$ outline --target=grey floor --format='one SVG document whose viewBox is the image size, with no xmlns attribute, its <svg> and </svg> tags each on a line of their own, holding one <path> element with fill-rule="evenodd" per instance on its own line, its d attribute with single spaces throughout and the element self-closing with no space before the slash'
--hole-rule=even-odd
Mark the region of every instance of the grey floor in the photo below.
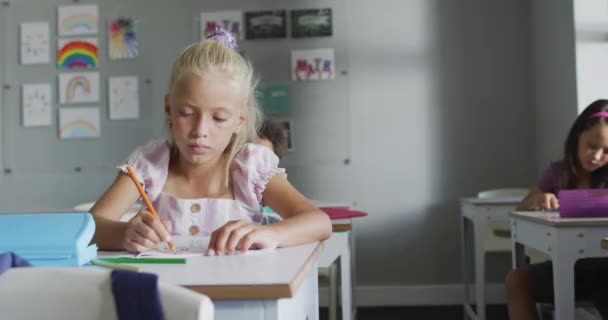
<svg viewBox="0 0 608 320">
<path fill-rule="evenodd" d="M 416 320 L 420 319 L 427 320 L 459 320 L 463 319 L 463 311 L 462 306 L 445 306 L 441 307 L 385 307 L 363 308 L 358 308 L 356 320 Z M 507 320 L 508 318 L 506 306 L 502 305 L 491 305 L 487 307 L 487 319 L 492 320 Z M 327 320 L 327 308 L 320 308 L 320 320 Z"/>
</svg>

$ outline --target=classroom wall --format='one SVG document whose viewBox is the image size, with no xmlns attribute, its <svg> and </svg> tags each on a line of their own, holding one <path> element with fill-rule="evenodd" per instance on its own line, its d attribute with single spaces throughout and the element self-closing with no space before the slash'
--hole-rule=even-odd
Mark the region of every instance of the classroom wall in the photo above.
<svg viewBox="0 0 608 320">
<path fill-rule="evenodd" d="M 573 0 L 541 0 L 539 1 L 531 1 L 532 11 L 532 36 L 534 89 L 534 108 L 536 112 L 536 120 L 534 124 L 536 164 L 535 173 L 539 175 L 549 162 L 557 160 L 563 157 L 563 146 L 567 133 L 577 114 L 577 79 L 574 26 Z"/>
<path fill-rule="evenodd" d="M 401 294 L 413 287 L 436 288 L 456 288 L 460 281 L 459 198 L 489 188 L 529 186 L 535 176 L 535 135 L 539 134 L 533 90 L 535 67 L 532 62 L 531 8 L 529 0 L 460 0 L 456 1 L 426 0 L 349 0 L 345 7 L 347 85 L 343 93 L 348 103 L 348 110 L 337 121 L 346 121 L 349 132 L 344 146 L 327 146 L 314 152 L 335 154 L 334 149 L 343 151 L 350 160 L 350 165 L 333 156 L 331 161 L 309 164 L 289 159 L 285 162 L 291 181 L 310 198 L 329 201 L 352 201 L 371 215 L 356 224 L 358 294 L 390 293 L 394 303 L 409 304 L 415 297 Z M 114 178 L 113 170 L 108 167 L 95 172 L 65 172 L 16 178 L 10 174 L 0 177 L 0 210 L 35 210 L 41 208 L 68 208 L 77 203 L 95 198 Z M 160 1 L 164 6 L 138 8 L 156 19 L 140 27 L 150 30 L 149 37 L 162 37 L 164 45 L 146 49 L 160 50 L 144 61 L 144 75 L 153 80 L 149 89 L 150 101 L 161 101 L 171 57 L 191 39 L 192 34 L 174 34 L 176 29 L 195 30 L 193 22 L 184 20 L 176 25 L 158 23 L 168 13 L 174 20 L 191 15 L 189 6 L 178 6 Z M 146 110 L 150 115 L 140 127 L 140 134 L 160 134 L 161 106 L 152 102 Z M 511 258 L 507 257 L 491 257 L 490 279 L 500 283 Z M 128 144 L 104 151 L 117 161 L 123 158 Z M 308 122 L 324 118 L 323 109 L 316 115 L 305 115 Z M 300 136 L 297 144 L 308 145 L 315 140 Z M 124 4 L 128 15 L 136 9 Z M 154 43 L 154 39 L 144 38 L 141 43 Z M 267 6 L 271 2 L 257 2 Z"/>
<path fill-rule="evenodd" d="M 122 163 L 134 147 L 150 137 L 163 135 L 163 120 L 162 103 L 172 62 L 183 47 L 200 39 L 200 11 L 232 10 L 251 11 L 257 10 L 311 8 L 333 8 L 334 33 L 332 37 L 297 39 L 292 38 L 249 41 L 242 41 L 240 46 L 254 63 L 263 83 L 290 83 L 292 95 L 291 115 L 284 117 L 292 121 L 295 149 L 285 164 L 341 165 L 349 157 L 350 121 L 341 121 L 349 117 L 347 79 L 340 71 L 347 70 L 348 58 L 346 51 L 346 1 L 320 0 L 286 4 L 267 0 L 250 1 L 234 0 L 221 2 L 184 0 L 174 3 L 163 1 L 132 0 L 80 1 L 99 4 L 100 22 L 98 35 L 100 64 L 98 69 L 101 79 L 100 102 L 77 105 L 58 105 L 56 77 L 60 72 L 53 63 L 45 65 L 22 65 L 18 63 L 19 24 L 23 22 L 49 21 L 51 30 L 51 61 L 55 60 L 57 6 L 75 3 L 67 0 L 22 0 L 0 7 L 1 22 L 0 41 L 10 47 L 0 52 L 0 57 L 4 62 L 0 80 L 11 88 L 2 91 L 1 102 L 8 107 L 1 111 L 0 137 L 2 144 L 0 183 L 0 204 L 1 211 L 29 211 L 49 209 L 63 210 L 72 208 L 76 204 L 95 200 L 116 176 L 116 165 Z M 20 106 L 22 83 L 51 82 L 55 110 L 79 106 L 99 107 L 101 118 L 101 138 L 68 141 L 57 139 L 57 117 L 53 118 L 53 126 L 25 129 L 21 124 Z M 330 81 L 291 82 L 290 77 L 290 55 L 291 49 L 335 48 L 337 79 Z M 140 117 L 135 120 L 108 120 L 107 77 L 119 75 L 139 75 Z M 109 61 L 107 57 L 107 19 L 116 15 L 136 18 L 136 31 L 140 46 L 140 55 L 134 60 Z M 24 201 L 14 194 L 37 194 L 37 201 Z"/>
<path fill-rule="evenodd" d="M 290 176 L 305 192 L 315 198 L 356 200 L 359 207 L 371 214 L 357 224 L 357 250 L 359 295 L 369 298 L 370 293 L 386 294 L 387 301 L 409 302 L 417 297 L 405 294 L 410 287 L 424 288 L 454 284 L 460 282 L 459 197 L 475 195 L 479 190 L 501 187 L 528 187 L 535 177 L 534 156 L 535 115 L 533 100 L 529 1 L 476 0 L 442 1 L 413 0 L 405 1 L 392 0 L 374 1 L 354 0 L 349 7 L 350 37 L 349 41 L 350 79 L 349 95 L 352 129 L 352 165 L 344 167 L 307 167 L 289 168 Z M 508 257 L 491 257 L 490 280 L 500 283 L 510 262 Z"/>
<path fill-rule="evenodd" d="M 72 1 L 50 0 L 9 1 L 9 6 L 0 6 L 0 41 L 5 47 L 0 52 L 3 69 L 0 78 L 3 83 L 10 85 L 9 89 L 2 90 L 2 104 L 0 130 L 2 149 L 0 180 L 0 212 L 14 211 L 65 210 L 73 208 L 77 204 L 95 200 L 116 177 L 116 165 L 121 164 L 134 147 L 150 137 L 163 135 L 163 97 L 171 64 L 179 50 L 194 40 L 193 22 L 182 18 L 190 15 L 189 6 L 179 6 L 163 1 L 155 1 L 154 5 L 144 6 L 144 1 L 101 2 L 99 6 L 101 16 L 98 35 L 100 68 L 95 70 L 100 72 L 100 102 L 60 106 L 58 102 L 57 76 L 60 72 L 53 62 L 48 65 L 23 65 L 16 63 L 19 59 L 19 22 L 49 21 L 51 30 L 51 60 L 55 62 L 57 37 L 56 24 L 57 6 L 74 3 Z M 107 77 L 120 75 L 139 75 L 140 117 L 136 120 L 108 120 Z M 100 108 L 101 128 L 101 137 L 96 139 L 72 140 L 57 140 L 57 108 L 70 108 L 75 106 L 92 106 Z M 24 128 L 21 124 L 21 83 L 50 82 L 52 87 L 54 117 L 52 126 L 46 127 Z M 122 15 L 138 17 L 137 29 L 146 31 L 137 33 L 142 54 L 136 59 L 128 61 L 122 60 L 110 62 L 107 57 L 107 18 Z M 171 23 L 157 23 L 160 21 L 171 21 Z"/>
<path fill-rule="evenodd" d="M 576 72 L 578 107 L 578 112 L 580 112 L 594 100 L 608 98 L 605 86 L 605 76 L 608 72 L 608 63 L 605 58 L 608 53 L 608 43 L 606 43 L 606 34 L 608 31 L 608 2 L 600 0 L 578 0 L 574 2 L 574 17 L 576 48 Z"/>
</svg>

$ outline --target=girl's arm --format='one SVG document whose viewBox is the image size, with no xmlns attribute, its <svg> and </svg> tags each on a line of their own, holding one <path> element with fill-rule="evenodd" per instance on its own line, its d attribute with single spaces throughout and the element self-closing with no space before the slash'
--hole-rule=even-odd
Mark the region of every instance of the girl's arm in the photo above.
<svg viewBox="0 0 608 320">
<path fill-rule="evenodd" d="M 123 241 L 127 227 L 127 223 L 119 221 L 121 217 L 133 206 L 139 197 L 139 194 L 131 179 L 123 173 L 119 173 L 114 182 L 97 201 L 91 210 L 96 224 L 96 231 L 94 236 L 92 242 L 97 244 L 101 250 L 124 250 Z"/>
<path fill-rule="evenodd" d="M 109 188 L 98 200 L 91 210 L 96 222 L 96 231 L 92 242 L 97 244 L 101 250 L 127 250 L 133 252 L 141 252 L 161 241 L 169 241 L 170 237 L 171 223 L 167 220 L 161 220 L 146 210 L 142 210 L 133 218 L 128 222 L 120 222 L 119 219 L 123 215 L 130 209 L 140 196 L 139 192 L 130 177 L 123 173 L 119 173 L 113 184 Z"/>
<path fill-rule="evenodd" d="M 275 229 L 277 233 L 278 246 L 290 246 L 317 241 L 324 240 L 330 237 L 332 232 L 332 226 L 329 217 L 304 196 L 289 183 L 284 174 L 275 174 L 269 181 L 263 193 L 263 201 L 284 218 L 285 220 L 270 225 L 269 228 Z"/>
<path fill-rule="evenodd" d="M 230 221 L 212 233 L 209 244 L 208 255 L 215 255 L 232 254 L 236 248 L 244 252 L 251 248 L 268 248 L 285 247 L 324 240 L 330 237 L 332 230 L 331 222 L 328 216 L 308 200 L 289 183 L 284 174 L 277 174 L 269 180 L 263 193 L 263 201 L 281 215 L 285 220 L 269 225 L 257 225 L 244 220 Z"/>
<path fill-rule="evenodd" d="M 522 201 L 517 207 L 516 210 L 522 211 L 543 210 L 558 209 L 559 205 L 557 197 L 551 193 L 546 193 L 539 188 L 538 186 L 534 186 Z"/>
</svg>

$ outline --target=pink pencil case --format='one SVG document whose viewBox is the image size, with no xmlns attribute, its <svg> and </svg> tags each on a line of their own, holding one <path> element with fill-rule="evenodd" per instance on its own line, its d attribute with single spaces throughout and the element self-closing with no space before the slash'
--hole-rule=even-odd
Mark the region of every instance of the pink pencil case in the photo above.
<svg viewBox="0 0 608 320">
<path fill-rule="evenodd" d="M 608 189 L 566 189 L 560 191 L 558 195 L 559 201 L 559 207 L 560 217 L 567 218 L 581 218 L 604 217 L 608 217 Z"/>
</svg>

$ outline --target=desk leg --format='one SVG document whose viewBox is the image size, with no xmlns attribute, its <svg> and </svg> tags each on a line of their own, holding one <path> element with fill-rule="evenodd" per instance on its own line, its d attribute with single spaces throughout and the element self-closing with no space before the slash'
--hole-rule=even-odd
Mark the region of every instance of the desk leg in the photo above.
<svg viewBox="0 0 608 320">
<path fill-rule="evenodd" d="M 475 274 L 475 285 L 476 307 L 477 320 L 485 320 L 486 309 L 485 300 L 485 247 L 484 243 L 486 230 L 486 220 L 482 218 L 475 218 L 473 229 L 474 231 L 474 244 Z"/>
<path fill-rule="evenodd" d="M 350 301 L 352 313 L 351 314 L 351 319 L 354 320 L 356 319 L 357 307 L 357 301 L 355 292 L 357 287 L 357 278 L 356 257 L 355 224 L 352 224 L 352 228 L 349 232 L 350 247 L 351 275 L 352 282 L 351 283 L 351 297 Z"/>
<path fill-rule="evenodd" d="M 353 247 L 352 231 L 347 231 L 346 240 L 345 252 L 341 252 L 340 257 L 340 272 L 341 302 L 342 320 L 353 320 L 352 307 L 353 291 L 353 287 L 352 285 L 355 275 L 351 273 L 352 261 L 351 259 L 354 257 L 354 253 L 351 254 Z"/>
<path fill-rule="evenodd" d="M 472 249 L 470 244 L 469 237 L 471 230 L 470 226 L 471 222 L 468 218 L 463 215 L 461 218 L 461 263 L 464 293 L 463 320 L 471 319 L 467 311 L 470 307 L 471 302 L 470 291 L 470 281 L 469 276 L 471 255 Z"/>
<path fill-rule="evenodd" d="M 552 255 L 553 267 L 555 310 L 555 320 L 573 320 L 575 312 L 574 278 L 574 269 L 575 257 L 566 252 L 559 252 L 560 250 L 553 250 L 557 251 Z"/>
<path fill-rule="evenodd" d="M 525 246 L 519 243 L 518 244 L 514 238 L 512 241 L 512 268 L 515 269 L 524 265 L 525 263 Z"/>
<path fill-rule="evenodd" d="M 316 263 L 309 273 L 305 278 L 295 294 L 292 298 L 275 299 L 265 300 L 217 300 L 213 301 L 216 320 L 241 320 L 245 319 L 252 320 L 319 320 L 318 272 L 317 271 L 318 267 Z"/>
<path fill-rule="evenodd" d="M 305 296 L 305 300 L 304 304 L 308 306 L 308 310 L 306 320 L 319 320 L 319 298 L 318 294 L 319 290 L 318 283 L 318 267 L 316 262 L 313 270 L 306 281 L 302 284 L 300 290 L 302 290 Z M 285 319 L 294 319 L 292 316 Z"/>
</svg>

